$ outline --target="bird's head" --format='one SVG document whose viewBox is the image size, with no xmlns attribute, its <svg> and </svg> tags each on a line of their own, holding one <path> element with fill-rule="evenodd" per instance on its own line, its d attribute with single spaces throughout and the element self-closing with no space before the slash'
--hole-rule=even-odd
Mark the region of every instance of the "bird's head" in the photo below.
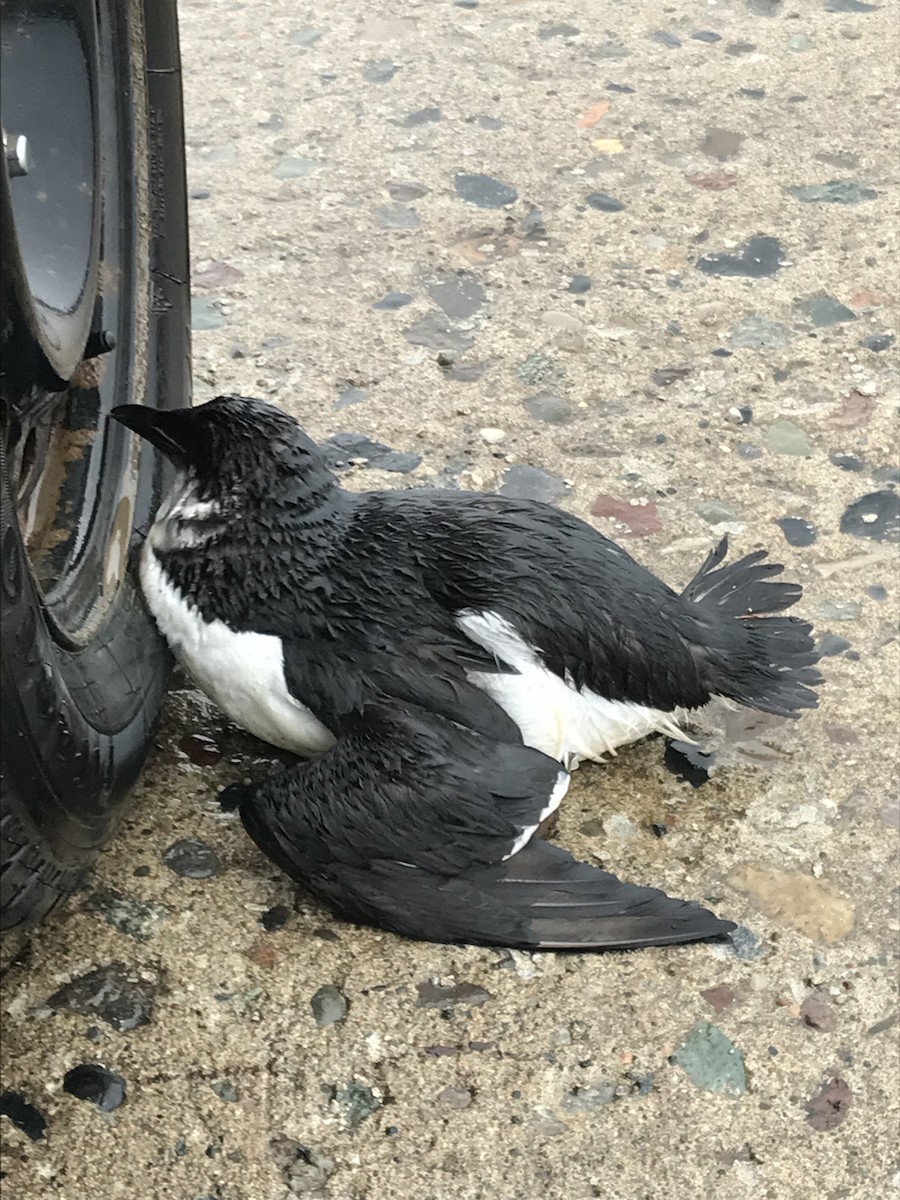
<svg viewBox="0 0 900 1200">
<path fill-rule="evenodd" d="M 263 401 L 235 395 L 223 395 L 196 407 L 162 411 L 140 405 L 124 405 L 113 409 L 110 415 L 148 441 L 173 462 L 177 469 L 195 480 L 199 499 L 215 499 L 223 495 L 261 496 L 286 487 L 305 484 L 315 490 L 319 482 L 331 478 L 316 444 L 305 434 L 292 416 Z"/>
</svg>

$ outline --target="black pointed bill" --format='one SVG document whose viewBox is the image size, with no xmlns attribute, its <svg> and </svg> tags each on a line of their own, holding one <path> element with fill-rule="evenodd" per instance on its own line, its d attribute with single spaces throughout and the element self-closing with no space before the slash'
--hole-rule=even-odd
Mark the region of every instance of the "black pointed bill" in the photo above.
<svg viewBox="0 0 900 1200">
<path fill-rule="evenodd" d="M 179 425 L 186 432 L 183 421 L 178 421 L 178 413 L 155 409 L 142 405 L 121 405 L 111 411 L 110 416 L 146 440 L 177 465 L 185 465 L 189 460 L 188 449 L 178 437 Z"/>
</svg>

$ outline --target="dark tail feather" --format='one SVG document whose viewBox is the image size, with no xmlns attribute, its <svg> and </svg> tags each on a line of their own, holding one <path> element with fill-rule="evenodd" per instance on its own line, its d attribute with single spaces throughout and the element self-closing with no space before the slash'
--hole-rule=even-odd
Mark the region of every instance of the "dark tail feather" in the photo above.
<svg viewBox="0 0 900 1200">
<path fill-rule="evenodd" d="M 659 890 L 625 883 L 610 874 L 578 861 L 562 849 L 536 838 L 505 863 L 442 879 L 428 872 L 381 860 L 366 870 L 340 868 L 324 888 L 320 880 L 308 885 L 347 919 L 391 929 L 403 936 L 435 942 L 465 943 L 533 950 L 619 950 L 682 943 L 720 937 L 736 927 L 694 904 L 667 896 Z"/>
<path fill-rule="evenodd" d="M 759 550 L 729 565 L 719 566 L 728 550 L 727 538 L 722 538 L 685 589 L 682 597 L 708 614 L 726 618 L 718 626 L 719 639 L 696 648 L 696 653 L 705 657 L 704 676 L 711 693 L 721 695 L 761 711 L 787 717 L 798 717 L 800 710 L 817 707 L 818 698 L 814 689 L 824 681 L 815 665 L 820 657 L 813 641 L 811 624 L 796 617 L 763 615 L 781 612 L 796 603 L 803 593 L 800 584 L 771 581 L 784 570 L 783 565 L 764 561 L 767 552 Z"/>
</svg>

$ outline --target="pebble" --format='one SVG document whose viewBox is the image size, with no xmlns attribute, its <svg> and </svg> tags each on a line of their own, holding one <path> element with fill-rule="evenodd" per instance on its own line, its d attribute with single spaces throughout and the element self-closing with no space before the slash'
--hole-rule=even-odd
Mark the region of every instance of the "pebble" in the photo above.
<svg viewBox="0 0 900 1200">
<path fill-rule="evenodd" d="M 324 160 L 310 157 L 296 156 L 284 156 L 276 164 L 272 171 L 272 175 L 278 180 L 288 180 L 306 178 L 313 175 L 324 166 Z"/>
<path fill-rule="evenodd" d="M 837 1128 L 845 1120 L 853 1101 L 852 1091 L 849 1084 L 843 1079 L 837 1076 L 832 1076 L 822 1084 L 807 1103 L 807 1122 L 814 1129 L 820 1132 L 829 1132 Z"/>
<path fill-rule="evenodd" d="M 571 293 L 578 294 L 582 294 L 591 290 L 592 286 L 592 280 L 590 276 L 581 274 L 575 274 L 570 281 L 567 290 Z"/>
<path fill-rule="evenodd" d="M 862 602 L 849 600 L 847 601 L 824 601 L 820 603 L 817 610 L 819 615 L 827 620 L 843 622 L 856 620 L 860 617 L 862 610 Z"/>
<path fill-rule="evenodd" d="M 542 210 L 536 207 L 532 207 L 520 223 L 520 230 L 528 239 L 535 240 L 545 239 L 548 235 Z"/>
<path fill-rule="evenodd" d="M 372 304 L 372 308 L 376 310 L 389 311 L 395 311 L 407 305 L 413 301 L 413 295 L 403 292 L 390 292 L 385 294 L 382 298 Z"/>
<path fill-rule="evenodd" d="M 804 34 L 796 34 L 789 38 L 787 44 L 789 49 L 794 52 L 807 52 L 812 50 L 816 47 L 811 38 Z"/>
<path fill-rule="evenodd" d="M 566 1111 L 580 1113 L 591 1112 L 620 1098 L 615 1083 L 603 1083 L 598 1085 L 580 1086 L 574 1088 L 564 1096 L 562 1106 Z"/>
<path fill-rule="evenodd" d="M 630 841 L 635 837 L 638 831 L 636 824 L 623 813 L 612 813 L 602 821 L 603 832 L 608 838 L 623 841 Z"/>
<path fill-rule="evenodd" d="M 269 1139 L 269 1151 L 287 1186 L 289 1196 L 311 1193 L 317 1196 L 322 1194 L 322 1189 L 336 1169 L 334 1160 L 312 1148 L 282 1134 L 277 1134 Z"/>
<path fill-rule="evenodd" d="M 869 3 L 865 0 L 825 0 L 824 8 L 826 12 L 833 13 L 867 13 L 875 11 L 880 5 Z"/>
<path fill-rule="evenodd" d="M 417 1007 L 446 1009 L 459 1004 L 470 1006 L 477 1006 L 493 998 L 491 993 L 479 985 L 467 982 L 450 985 L 436 984 L 429 979 L 416 985 L 417 998 L 416 1003 Z"/>
<path fill-rule="evenodd" d="M 797 302 L 795 306 L 798 312 L 809 319 L 812 324 L 817 327 L 829 327 L 858 319 L 856 314 L 850 309 L 834 298 L 823 292 L 819 292 L 815 295 Z"/>
<path fill-rule="evenodd" d="M 699 1021 L 691 1030 L 673 1057 L 673 1061 L 682 1068 L 694 1084 L 703 1090 L 738 1097 L 746 1092 L 746 1076 L 742 1055 L 736 1046 L 717 1026 L 705 1021 Z"/>
<path fill-rule="evenodd" d="M 862 459 L 854 455 L 849 455 L 835 452 L 829 455 L 829 461 L 840 469 L 856 473 L 862 472 L 865 465 Z"/>
<path fill-rule="evenodd" d="M 430 191 L 425 185 L 415 181 L 389 181 L 385 187 L 389 196 L 398 203 L 407 203 L 423 197 Z"/>
<path fill-rule="evenodd" d="M 540 319 L 542 324 L 551 328 L 573 333 L 582 333 L 585 325 L 579 319 L 568 313 L 557 310 L 550 310 L 543 313 Z"/>
<path fill-rule="evenodd" d="M 711 191 L 722 191 L 727 190 L 736 185 L 739 177 L 734 172 L 718 171 L 713 173 L 705 172 L 697 172 L 686 175 L 687 181 L 698 187 Z"/>
<path fill-rule="evenodd" d="M 365 81 L 378 84 L 386 84 L 392 80 L 400 68 L 391 59 L 381 59 L 368 61 L 362 69 L 362 76 Z"/>
<path fill-rule="evenodd" d="M 466 119 L 466 124 L 474 124 L 483 129 L 490 131 L 499 131 L 503 126 L 502 120 L 487 114 L 477 114 Z"/>
<path fill-rule="evenodd" d="M 548 23 L 539 27 L 538 32 L 538 36 L 540 40 L 548 40 L 552 38 L 569 38 L 577 36 L 581 32 L 580 29 L 567 23 Z"/>
<path fill-rule="evenodd" d="M 67 1071 L 63 1079 L 63 1090 L 76 1098 L 92 1102 L 104 1112 L 112 1112 L 123 1104 L 126 1096 L 125 1082 L 121 1075 L 98 1064 L 80 1064 Z"/>
<path fill-rule="evenodd" d="M 565 370 L 557 365 L 554 361 L 538 351 L 530 353 L 521 363 L 516 364 L 515 369 L 517 376 L 525 383 L 532 386 L 561 379 L 565 374 Z"/>
<path fill-rule="evenodd" d="M 162 855 L 163 862 L 178 876 L 197 880 L 211 878 L 219 873 L 222 866 L 221 861 L 215 851 L 206 843 L 198 839 L 179 839 L 168 847 Z"/>
<path fill-rule="evenodd" d="M 872 599 L 878 602 L 884 602 L 887 598 L 887 590 L 883 585 L 877 584 L 868 586 L 865 590 L 867 595 Z"/>
<path fill-rule="evenodd" d="M 722 40 L 722 35 L 712 31 L 703 30 L 694 32 L 690 35 L 691 39 L 705 43 L 712 44 Z"/>
<path fill-rule="evenodd" d="M 373 1089 L 363 1084 L 352 1082 L 338 1086 L 334 1089 L 333 1102 L 342 1112 L 348 1127 L 352 1129 L 360 1126 L 364 1120 L 383 1105 L 382 1097 Z"/>
<path fill-rule="evenodd" d="M 840 532 L 850 535 L 885 542 L 900 542 L 900 496 L 894 491 L 885 489 L 864 495 L 847 506 L 840 519 Z"/>
<path fill-rule="evenodd" d="M 454 184 L 457 195 L 466 202 L 482 208 L 502 208 L 512 204 L 518 199 L 518 193 L 514 187 L 485 174 L 458 173 L 455 177 Z"/>
<path fill-rule="evenodd" d="M 853 906 L 826 880 L 808 875 L 788 873 L 770 865 L 747 863 L 735 867 L 728 876 L 729 884 L 750 899 L 753 904 L 770 918 L 797 930 L 820 944 L 833 944 L 848 935 L 854 926 L 855 914 Z"/>
<path fill-rule="evenodd" d="M 826 634 L 818 641 L 818 648 L 819 652 L 822 657 L 832 657 L 840 655 L 850 648 L 852 644 L 848 639 L 832 634 Z"/>
<path fill-rule="evenodd" d="M 540 1105 L 534 1108 L 529 1117 L 529 1131 L 534 1138 L 541 1138 L 559 1136 L 566 1132 L 568 1127 L 548 1106 Z"/>
<path fill-rule="evenodd" d="M 471 335 L 456 328 L 442 312 L 433 311 L 425 315 L 404 331 L 404 337 L 412 344 L 440 351 L 464 351 L 472 347 L 474 339 Z"/>
<path fill-rule="evenodd" d="M 479 381 L 492 364 L 490 361 L 483 362 L 456 363 L 451 360 L 442 362 L 440 354 L 437 361 L 446 378 L 463 383 L 470 383 Z"/>
<path fill-rule="evenodd" d="M 334 404 L 334 409 L 341 409 L 362 403 L 368 399 L 369 393 L 367 389 L 354 386 L 345 380 L 337 382 L 338 397 Z"/>
<path fill-rule="evenodd" d="M 601 494 L 596 497 L 590 509 L 591 515 L 601 517 L 610 518 L 625 527 L 626 532 L 622 532 L 621 537 L 645 537 L 661 531 L 662 527 L 656 504 L 651 501 L 635 504 L 607 495 Z"/>
<path fill-rule="evenodd" d="M 413 210 L 397 205 L 379 206 L 375 211 L 375 217 L 380 227 L 387 230 L 415 230 L 421 228 L 421 221 L 419 217 Z"/>
<path fill-rule="evenodd" d="M 513 465 L 505 472 L 498 494 L 518 499 L 532 499 L 552 504 L 561 499 L 568 493 L 568 486 L 562 479 L 539 468 L 526 465 Z"/>
<path fill-rule="evenodd" d="M 371 439 L 366 435 L 350 431 L 346 431 L 334 435 L 321 444 L 327 465 L 333 469 L 347 469 L 354 460 L 363 460 L 367 465 L 390 472 L 409 473 L 421 463 L 422 456 L 414 453 L 398 451 Z"/>
<path fill-rule="evenodd" d="M 801 427 L 789 420 L 780 420 L 769 427 L 766 437 L 769 448 L 777 453 L 795 456 L 808 456 L 812 454 L 813 450 L 806 433 Z"/>
<path fill-rule="evenodd" d="M 99 889 L 89 895 L 84 906 L 86 911 L 99 912 L 109 924 L 120 932 L 141 942 L 146 942 L 151 938 L 161 924 L 170 915 L 170 909 L 163 905 L 148 901 L 141 901 L 123 894 L 114 889 Z"/>
<path fill-rule="evenodd" d="M 487 301 L 487 291 L 472 273 L 464 271 L 441 270 L 425 281 L 425 289 L 428 295 L 443 311 L 451 320 L 467 320 L 477 314 Z"/>
<path fill-rule="evenodd" d="M 705 501 L 696 506 L 696 511 L 699 516 L 708 523 L 714 525 L 739 523 L 742 519 L 732 508 L 719 501 Z"/>
<path fill-rule="evenodd" d="M 889 332 L 877 333 L 865 338 L 859 343 L 861 347 L 877 352 L 881 352 L 890 348 L 895 343 L 895 335 Z"/>
<path fill-rule="evenodd" d="M 754 443 L 741 441 L 735 444 L 735 449 L 740 458 L 747 460 L 754 460 L 760 458 L 763 453 L 762 449 Z"/>
<path fill-rule="evenodd" d="M 265 930 L 269 932 L 277 931 L 283 928 L 289 919 L 290 913 L 289 909 L 283 905 L 276 905 L 265 911 L 260 918 L 260 922 Z"/>
<path fill-rule="evenodd" d="M 25 1099 L 21 1093 L 11 1090 L 4 1090 L 0 1096 L 0 1114 L 5 1116 L 32 1141 L 37 1141 L 43 1138 L 47 1125 L 47 1121 L 42 1112 L 35 1106 Z"/>
<path fill-rule="evenodd" d="M 525 399 L 524 406 L 530 415 L 535 419 L 549 424 L 562 425 L 570 423 L 577 415 L 577 408 L 568 400 L 555 394 L 543 392 Z"/>
<path fill-rule="evenodd" d="M 484 427 L 479 430 L 479 434 L 484 441 L 490 445 L 495 445 L 504 441 L 507 436 L 507 432 L 504 429 L 496 427 Z"/>
<path fill-rule="evenodd" d="M 720 984 L 701 990 L 699 994 L 713 1010 L 717 1014 L 727 1009 L 735 1002 L 736 994 L 733 988 L 727 984 Z"/>
<path fill-rule="evenodd" d="M 685 379 L 690 375 L 693 368 L 686 365 L 674 365 L 654 369 L 651 374 L 651 381 L 657 388 L 664 388 L 679 380 Z"/>
<path fill-rule="evenodd" d="M 220 1080 L 214 1080 L 210 1082 L 210 1088 L 220 1099 L 227 1103 L 237 1103 L 239 1098 L 237 1091 L 231 1080 L 225 1079 Z"/>
<path fill-rule="evenodd" d="M 227 287 L 244 279 L 244 273 L 231 264 L 221 260 L 208 260 L 201 270 L 193 270 L 191 276 L 191 285 L 197 287 L 212 289 Z"/>
<path fill-rule="evenodd" d="M 850 205 L 876 199 L 878 194 L 874 189 L 851 179 L 829 181 L 821 184 L 811 184 L 792 187 L 787 190 L 798 200 L 808 203 L 830 203 Z"/>
<path fill-rule="evenodd" d="M 774 237 L 759 235 L 752 238 L 734 254 L 722 252 L 703 257 L 697 260 L 696 267 L 702 272 L 713 276 L 761 278 L 775 276 L 784 264 L 784 252 L 778 240 Z"/>
<path fill-rule="evenodd" d="M 210 331 L 222 327 L 226 322 L 226 318 L 217 301 L 201 296 L 192 296 L 191 301 L 191 329 L 196 332 Z"/>
<path fill-rule="evenodd" d="M 586 196 L 586 203 L 592 208 L 599 211 L 610 212 L 615 212 L 622 211 L 625 206 L 621 201 L 606 193 L 600 192 L 593 192 Z"/>
<path fill-rule="evenodd" d="M 872 416 L 877 406 L 876 399 L 870 388 L 868 381 L 860 381 L 857 387 L 844 396 L 836 409 L 829 413 L 827 419 L 830 425 L 840 428 L 852 428 L 868 422 Z"/>
<path fill-rule="evenodd" d="M 738 155 L 743 139 L 743 135 L 734 131 L 713 127 L 707 130 L 706 136 L 699 148 L 701 153 L 721 161 L 725 161 Z"/>
<path fill-rule="evenodd" d="M 810 522 L 802 518 L 788 516 L 776 520 L 776 524 L 780 527 L 789 545 L 801 547 L 812 545 L 817 539 L 817 531 L 815 526 Z"/>
<path fill-rule="evenodd" d="M 727 947 L 732 955 L 743 961 L 754 961 L 762 957 L 764 950 L 764 945 L 754 932 L 745 926 L 739 925 L 727 935 Z"/>
<path fill-rule="evenodd" d="M 439 107 L 427 107 L 410 112 L 402 117 L 392 119 L 390 123 L 401 128 L 409 128 L 439 122 L 442 118 L 442 113 Z"/>
<path fill-rule="evenodd" d="M 327 984 L 319 988 L 311 997 L 310 1004 L 316 1024 L 319 1028 L 324 1028 L 330 1025 L 343 1022 L 349 1012 L 349 1001 L 342 991 L 336 986 L 332 984 Z"/>
<path fill-rule="evenodd" d="M 158 986 L 143 980 L 139 981 L 129 978 L 129 968 L 121 962 L 112 962 L 75 978 L 61 987 L 46 1001 L 51 1009 L 67 1011 L 91 1018 L 100 1018 L 118 1031 L 126 1032 L 149 1022 Z"/>
<path fill-rule="evenodd" d="M 740 406 L 733 406 L 728 409 L 726 415 L 728 420 L 738 425 L 747 425 L 751 423 L 753 418 L 753 410 L 751 405 L 742 405 Z"/>
<path fill-rule="evenodd" d="M 307 26 L 291 32 L 288 36 L 287 40 L 288 44 L 301 46 L 307 48 L 319 41 L 322 36 L 321 32 L 312 27 Z"/>
<path fill-rule="evenodd" d="M 441 1107 L 458 1111 L 463 1110 L 469 1107 L 473 1098 L 472 1092 L 467 1088 L 449 1085 L 437 1094 L 437 1102 Z"/>
</svg>

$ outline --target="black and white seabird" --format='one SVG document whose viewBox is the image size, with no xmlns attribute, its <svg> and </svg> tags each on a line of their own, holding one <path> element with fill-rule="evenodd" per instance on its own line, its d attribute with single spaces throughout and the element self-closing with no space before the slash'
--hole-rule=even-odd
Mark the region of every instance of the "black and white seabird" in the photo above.
<svg viewBox="0 0 900 1200">
<path fill-rule="evenodd" d="M 800 586 L 770 580 L 783 569 L 759 551 L 725 567 L 723 540 L 680 596 L 586 523 L 547 505 L 493 495 L 421 489 L 357 494 L 341 489 L 319 450 L 289 415 L 261 401 L 225 395 L 194 409 L 163 411 L 124 405 L 112 414 L 171 458 L 179 473 L 146 539 L 140 567 L 144 595 L 173 651 L 201 687 L 235 722 L 265 740 L 304 757 L 322 756 L 241 797 L 243 821 L 262 849 L 349 915 L 432 940 L 468 940 L 520 945 L 639 945 L 708 937 L 728 927 L 709 914 L 581 865 L 531 835 L 562 797 L 569 769 L 657 730 L 681 737 L 677 716 L 718 696 L 786 717 L 816 705 L 817 657 L 808 623 L 778 614 L 800 598 Z M 568 922 L 587 897 L 591 917 L 574 932 L 538 933 L 546 907 L 559 907 Z M 426 893 L 442 896 L 441 905 L 423 906 Z M 603 923 L 632 921 L 626 934 Z M 535 894 L 552 898 L 532 912 Z"/>
</svg>

